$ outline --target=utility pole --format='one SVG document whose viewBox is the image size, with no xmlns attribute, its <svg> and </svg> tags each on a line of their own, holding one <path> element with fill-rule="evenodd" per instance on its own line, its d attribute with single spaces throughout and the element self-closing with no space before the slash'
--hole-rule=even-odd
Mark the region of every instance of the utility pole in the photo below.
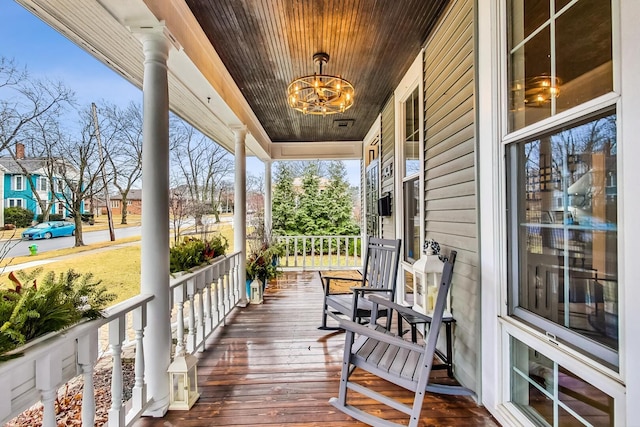
<svg viewBox="0 0 640 427">
<path fill-rule="evenodd" d="M 104 188 L 104 194 L 109 228 L 110 236 L 110 241 L 115 241 L 115 233 L 113 224 L 111 208 L 110 203 L 109 190 L 107 185 L 107 181 L 104 169 L 105 162 L 103 156 L 101 140 L 98 122 L 97 113 L 97 109 L 95 103 L 92 103 L 92 114 L 94 123 L 95 131 L 98 147 L 100 163 L 101 163 L 101 171 Z"/>
</svg>

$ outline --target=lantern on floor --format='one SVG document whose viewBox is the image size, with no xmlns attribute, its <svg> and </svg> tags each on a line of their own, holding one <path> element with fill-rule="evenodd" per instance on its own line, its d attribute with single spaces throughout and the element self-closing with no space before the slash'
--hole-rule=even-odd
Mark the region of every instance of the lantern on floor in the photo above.
<svg viewBox="0 0 640 427">
<path fill-rule="evenodd" d="M 250 304 L 262 304 L 263 300 L 263 285 L 261 281 L 257 277 L 250 283 Z"/>
<path fill-rule="evenodd" d="M 197 382 L 197 360 L 192 354 L 182 354 L 175 357 L 173 362 L 169 366 L 168 370 L 170 382 L 170 401 L 169 410 L 189 410 L 199 397 Z"/>
<path fill-rule="evenodd" d="M 431 315 L 434 310 L 444 264 L 439 257 L 440 246 L 435 240 L 426 240 L 424 246 L 423 253 L 420 258 L 413 264 L 414 304 L 413 309 L 427 315 Z M 445 312 L 450 312 L 448 300 Z"/>
</svg>

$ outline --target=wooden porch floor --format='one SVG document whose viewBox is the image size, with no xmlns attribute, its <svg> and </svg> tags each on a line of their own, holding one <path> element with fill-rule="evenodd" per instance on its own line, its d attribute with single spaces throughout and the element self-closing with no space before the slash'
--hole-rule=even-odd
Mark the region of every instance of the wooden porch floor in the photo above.
<svg viewBox="0 0 640 427">
<path fill-rule="evenodd" d="M 136 422 L 135 427 L 244 426 L 365 426 L 332 407 L 328 402 L 330 397 L 337 396 L 344 339 L 344 334 L 317 330 L 320 323 L 322 294 L 320 281 L 317 272 L 286 273 L 267 289 L 264 304 L 235 310 L 229 319 L 228 324 L 209 340 L 207 351 L 199 354 L 198 381 L 201 397 L 190 411 L 171 411 L 163 418 L 144 418 Z M 436 395 L 428 393 L 424 401 L 422 423 L 426 426 L 494 426 L 498 425 L 487 411 L 467 397 Z M 399 395 L 406 395 L 408 402 L 413 398 L 411 393 L 371 376 L 371 381 L 377 381 L 381 390 Z M 405 415 L 380 406 L 377 402 L 370 401 L 377 412 L 386 411 L 399 422 Z M 433 377 L 446 377 L 446 371 L 433 371 Z"/>
</svg>

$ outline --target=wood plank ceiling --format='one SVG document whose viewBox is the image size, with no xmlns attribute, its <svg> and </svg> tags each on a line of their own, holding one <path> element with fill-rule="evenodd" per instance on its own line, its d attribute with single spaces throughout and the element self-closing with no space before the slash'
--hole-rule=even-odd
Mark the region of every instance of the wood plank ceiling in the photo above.
<svg viewBox="0 0 640 427">
<path fill-rule="evenodd" d="M 273 142 L 336 141 L 362 140 L 380 111 L 384 102 L 391 94 L 418 53 L 437 20 L 448 0 L 185 0 Z M 355 86 L 354 106 L 344 113 L 326 116 L 304 115 L 288 107 L 286 95 L 287 86 L 295 78 L 319 71 L 311 59 L 316 52 L 325 52 L 331 56 L 324 68 L 324 74 L 341 75 Z M 338 127 L 334 120 L 353 120 L 352 126 Z"/>
</svg>

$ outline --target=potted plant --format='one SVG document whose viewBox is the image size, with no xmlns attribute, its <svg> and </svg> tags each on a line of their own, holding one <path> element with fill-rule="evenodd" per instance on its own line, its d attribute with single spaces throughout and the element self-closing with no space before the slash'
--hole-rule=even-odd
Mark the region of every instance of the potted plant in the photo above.
<svg viewBox="0 0 640 427">
<path fill-rule="evenodd" d="M 39 278 L 43 270 L 39 268 L 30 273 L 16 272 L 20 279 L 12 272 L 8 277 L 13 283 L 0 289 L 0 361 L 21 355 L 12 351 L 43 336 L 72 326 L 85 319 L 95 319 L 101 317 L 102 310 L 115 299 L 116 295 L 107 291 L 106 287 L 100 285 L 101 281 L 93 279 L 92 273 L 82 275 L 72 270 L 57 275 L 52 271 Z"/>
<path fill-rule="evenodd" d="M 282 245 L 274 245 L 268 241 L 264 241 L 259 244 L 254 243 L 249 250 L 247 258 L 246 269 L 247 285 L 249 285 L 253 279 L 258 278 L 262 283 L 264 288 L 270 280 L 276 277 L 280 272 L 277 260 L 278 257 L 284 254 Z"/>
</svg>

